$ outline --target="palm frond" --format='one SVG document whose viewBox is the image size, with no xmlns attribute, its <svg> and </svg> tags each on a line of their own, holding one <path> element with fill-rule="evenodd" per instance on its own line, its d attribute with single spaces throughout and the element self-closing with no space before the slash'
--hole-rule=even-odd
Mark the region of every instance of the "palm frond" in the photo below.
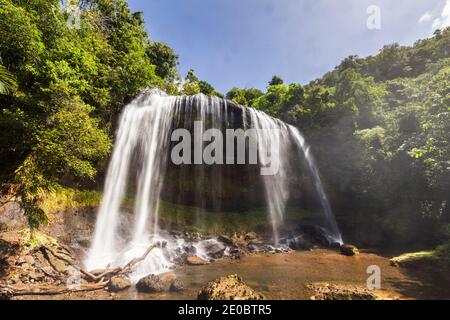
<svg viewBox="0 0 450 320">
<path fill-rule="evenodd" d="M 0 94 L 8 94 L 12 92 L 17 85 L 16 79 L 13 74 L 8 71 L 4 66 L 0 65 Z"/>
</svg>

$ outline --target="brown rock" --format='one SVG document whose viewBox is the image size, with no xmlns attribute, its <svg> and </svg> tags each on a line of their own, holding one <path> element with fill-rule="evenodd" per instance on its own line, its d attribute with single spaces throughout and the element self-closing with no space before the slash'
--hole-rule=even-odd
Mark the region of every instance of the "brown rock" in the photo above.
<svg viewBox="0 0 450 320">
<path fill-rule="evenodd" d="M 358 248 L 352 245 L 344 244 L 340 247 L 340 250 L 341 254 L 348 256 L 354 256 L 359 254 L 359 252 Z"/>
<path fill-rule="evenodd" d="M 311 298 L 311 300 L 384 300 L 389 298 L 382 295 L 377 291 L 372 291 L 366 288 L 357 286 L 349 285 L 342 285 L 323 283 L 314 283 L 307 286 L 308 289 L 312 290 L 314 294 Z"/>
<path fill-rule="evenodd" d="M 186 259 L 186 263 L 190 265 L 196 265 L 194 266 L 203 265 L 209 264 L 209 261 L 205 259 L 195 256 L 188 256 Z"/>
<path fill-rule="evenodd" d="M 164 290 L 164 285 L 159 276 L 152 274 L 140 279 L 136 285 L 136 288 L 138 292 L 151 293 L 159 292 L 163 292 Z"/>
<path fill-rule="evenodd" d="M 161 282 L 164 289 L 164 291 L 169 291 L 172 285 L 177 279 L 175 273 L 171 272 L 165 272 L 167 273 L 160 274 L 159 277 Z"/>
<path fill-rule="evenodd" d="M 220 278 L 208 283 L 198 294 L 198 300 L 262 300 L 264 299 L 263 295 L 255 291 L 244 283 L 242 279 L 236 275 L 232 275 Z"/>
<path fill-rule="evenodd" d="M 225 244 L 226 245 L 230 246 L 234 245 L 233 240 L 229 237 L 225 235 L 221 235 L 216 239 L 221 242 Z"/>
<path fill-rule="evenodd" d="M 34 265 L 35 263 L 35 258 L 34 260 L 33 256 L 29 255 L 26 256 L 22 259 L 27 263 L 31 265 Z"/>
<path fill-rule="evenodd" d="M 182 282 L 178 279 L 175 279 L 175 280 L 171 285 L 169 289 L 170 291 L 175 292 L 183 291 L 184 290 L 184 286 Z"/>
<path fill-rule="evenodd" d="M 67 271 L 68 267 L 65 262 L 57 258 L 50 253 L 48 253 L 48 259 L 52 267 L 59 273 L 64 273 Z"/>
<path fill-rule="evenodd" d="M 111 278 L 108 284 L 108 290 L 111 292 L 117 292 L 122 291 L 130 287 L 131 285 L 130 281 L 123 277 L 117 276 Z"/>
<path fill-rule="evenodd" d="M 244 239 L 248 241 L 255 240 L 257 239 L 257 234 L 254 232 L 249 232 L 246 234 Z"/>
<path fill-rule="evenodd" d="M 45 276 L 44 274 L 40 272 L 33 271 L 29 273 L 28 276 L 31 280 L 40 281 L 42 281 L 43 280 Z"/>
</svg>

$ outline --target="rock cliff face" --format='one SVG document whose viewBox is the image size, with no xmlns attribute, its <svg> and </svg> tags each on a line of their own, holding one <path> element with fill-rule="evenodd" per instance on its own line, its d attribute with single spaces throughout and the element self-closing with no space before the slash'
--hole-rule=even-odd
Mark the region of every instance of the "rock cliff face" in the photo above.
<svg viewBox="0 0 450 320">
<path fill-rule="evenodd" d="M 82 254 L 83 250 L 89 248 L 91 239 L 95 226 L 97 207 L 84 207 L 78 208 L 62 210 L 51 214 L 49 218 L 49 225 L 41 227 L 40 231 L 45 234 L 56 239 L 63 244 L 68 245 L 77 255 Z M 9 231 L 17 233 L 29 227 L 22 211 L 17 203 L 11 202 L 0 208 L 0 233 L 5 233 Z"/>
<path fill-rule="evenodd" d="M 18 288 L 25 288 L 36 284 L 52 286 L 64 285 L 78 272 L 73 266 L 80 264 L 78 260 L 73 256 L 70 248 L 60 243 L 55 239 L 36 231 L 35 242 L 29 240 L 29 234 L 25 231 L 8 231 L 0 234 L 0 281 L 7 285 L 12 285 Z"/>
<path fill-rule="evenodd" d="M 255 164 L 249 164 L 248 143 L 246 147 L 247 151 L 245 164 L 237 164 L 237 141 L 234 142 L 234 164 L 227 164 L 226 157 L 227 146 L 226 139 L 226 130 L 249 129 L 255 127 L 247 108 L 227 100 L 208 100 L 209 105 L 205 106 L 205 100 L 185 98 L 178 102 L 171 130 L 180 129 L 186 129 L 191 135 L 191 155 L 194 155 L 194 142 L 195 136 L 194 123 L 201 120 L 205 130 L 212 128 L 218 129 L 222 132 L 224 164 L 214 165 L 176 165 L 168 161 L 161 196 L 163 200 L 180 205 L 192 206 L 205 209 L 209 211 L 226 211 L 243 212 L 247 210 L 266 206 L 266 198 L 263 179 L 261 177 L 260 166 Z M 296 165 L 290 168 L 289 181 L 291 193 L 291 203 L 314 209 L 320 209 L 313 181 L 308 176 L 306 167 L 301 167 Z M 296 149 L 292 148 L 287 156 L 292 163 L 300 163 Z M 175 140 L 168 148 L 169 152 L 180 142 Z M 283 136 L 283 142 L 288 142 L 289 138 Z M 204 142 L 203 147 L 209 144 Z"/>
</svg>

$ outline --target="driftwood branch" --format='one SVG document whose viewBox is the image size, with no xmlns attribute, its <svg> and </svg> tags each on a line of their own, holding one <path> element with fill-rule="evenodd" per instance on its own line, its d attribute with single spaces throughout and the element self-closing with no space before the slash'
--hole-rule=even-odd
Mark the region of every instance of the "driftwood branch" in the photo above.
<svg viewBox="0 0 450 320">
<path fill-rule="evenodd" d="M 12 296 L 44 295 L 56 295 L 77 292 L 83 292 L 100 290 L 105 288 L 112 277 L 117 276 L 125 275 L 131 272 L 136 265 L 144 260 L 152 250 L 157 246 L 151 245 L 141 257 L 135 258 L 133 259 L 122 268 L 117 268 L 109 269 L 109 265 L 105 270 L 100 271 L 99 274 L 92 274 L 92 273 L 82 269 L 70 259 L 57 252 L 53 249 L 47 246 L 42 246 L 41 248 L 47 251 L 55 257 L 78 269 L 86 281 L 91 283 L 81 285 L 78 287 L 73 288 L 53 286 L 16 287 L 12 286 L 2 285 L 0 283 L 0 293 L 5 293 Z"/>
<path fill-rule="evenodd" d="M 155 245 L 151 245 L 141 257 L 135 258 L 133 259 L 122 268 L 119 267 L 111 269 L 108 267 L 97 275 L 95 275 L 85 270 L 80 268 L 74 263 L 70 260 L 56 252 L 51 248 L 46 246 L 42 248 L 49 251 L 52 255 L 59 259 L 64 261 L 69 264 L 79 269 L 80 272 L 85 276 L 87 281 L 92 282 L 96 282 L 100 281 L 105 278 L 110 278 L 114 276 L 121 275 L 125 275 L 131 272 L 135 265 L 136 265 L 145 259 L 148 255 L 155 247 Z"/>
<path fill-rule="evenodd" d="M 0 284 L 0 291 L 10 292 L 12 296 L 20 296 L 43 295 L 56 295 L 69 293 L 82 292 L 94 291 L 99 290 L 105 288 L 108 282 L 104 282 L 91 284 L 80 285 L 79 287 L 70 288 L 66 287 L 64 288 L 56 286 L 34 287 L 24 287 L 2 286 Z"/>
</svg>

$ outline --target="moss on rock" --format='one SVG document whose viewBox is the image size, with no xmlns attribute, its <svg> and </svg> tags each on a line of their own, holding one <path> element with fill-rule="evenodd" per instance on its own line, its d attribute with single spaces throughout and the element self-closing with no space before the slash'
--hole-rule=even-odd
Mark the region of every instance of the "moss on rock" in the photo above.
<svg viewBox="0 0 450 320">
<path fill-rule="evenodd" d="M 198 294 L 198 300 L 263 300 L 264 296 L 260 293 L 257 292 L 245 284 L 242 279 L 237 275 L 231 275 L 220 278 L 208 283 Z"/>
</svg>

